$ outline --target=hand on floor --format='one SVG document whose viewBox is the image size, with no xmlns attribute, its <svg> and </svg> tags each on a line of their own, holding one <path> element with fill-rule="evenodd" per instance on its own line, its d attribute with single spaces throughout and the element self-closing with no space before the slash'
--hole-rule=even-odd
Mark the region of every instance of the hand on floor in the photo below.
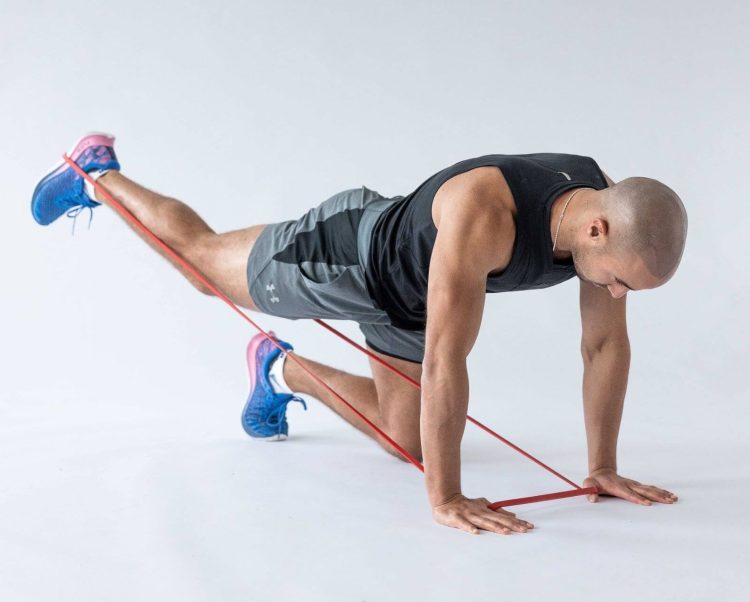
<svg viewBox="0 0 750 602">
<path fill-rule="evenodd" d="M 437 523 L 463 530 L 478 535 L 481 529 L 501 534 L 509 534 L 513 531 L 525 532 L 534 527 L 532 523 L 516 518 L 515 514 L 503 509 L 493 510 L 489 509 L 490 501 L 485 498 L 469 499 L 459 493 L 444 503 L 433 508 L 433 516 Z"/>
<path fill-rule="evenodd" d="M 652 501 L 669 504 L 677 501 L 678 497 L 670 492 L 652 485 L 644 485 L 637 481 L 620 476 L 613 469 L 601 469 L 591 473 L 583 483 L 583 487 L 596 486 L 600 495 L 609 495 L 621 498 L 642 505 L 651 505 Z M 592 502 L 598 501 L 598 495 L 589 495 L 588 500 Z"/>
</svg>

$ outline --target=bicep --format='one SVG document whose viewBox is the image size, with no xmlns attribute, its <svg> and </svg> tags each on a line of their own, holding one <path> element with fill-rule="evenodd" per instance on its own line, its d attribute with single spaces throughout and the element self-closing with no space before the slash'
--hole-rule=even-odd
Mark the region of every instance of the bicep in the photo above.
<svg viewBox="0 0 750 602">
<path fill-rule="evenodd" d="M 427 305 L 427 318 L 425 344 L 425 363 L 444 360 L 465 360 L 478 336 L 484 306 L 487 274 L 492 269 L 493 247 L 496 243 L 497 224 L 493 220 L 492 212 L 477 213 L 456 211 L 452 216 L 443 215 L 431 257 L 428 280 Z"/>
<path fill-rule="evenodd" d="M 452 270 L 443 263 L 433 262 L 435 269 L 431 268 L 427 299 L 427 315 L 425 345 L 425 364 L 439 358 L 466 359 L 478 335 L 483 311 L 485 294 L 485 280 L 471 273 L 460 273 Z"/>
</svg>

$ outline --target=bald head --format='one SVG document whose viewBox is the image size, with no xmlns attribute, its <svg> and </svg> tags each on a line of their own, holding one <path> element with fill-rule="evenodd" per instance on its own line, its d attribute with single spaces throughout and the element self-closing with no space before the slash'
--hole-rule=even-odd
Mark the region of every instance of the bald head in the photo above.
<svg viewBox="0 0 750 602">
<path fill-rule="evenodd" d="M 614 251 L 626 254 L 634 254 L 641 258 L 653 276 L 660 279 L 669 277 L 677 269 L 683 253 L 687 231 L 687 213 L 679 196 L 670 188 L 657 180 L 644 177 L 629 177 L 602 191 L 601 209 L 610 222 L 610 233 Z"/>
</svg>

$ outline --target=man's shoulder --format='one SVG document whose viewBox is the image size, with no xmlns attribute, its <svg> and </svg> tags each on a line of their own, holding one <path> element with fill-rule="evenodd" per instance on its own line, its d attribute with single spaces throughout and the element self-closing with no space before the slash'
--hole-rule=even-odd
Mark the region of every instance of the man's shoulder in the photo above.
<svg viewBox="0 0 750 602">
<path fill-rule="evenodd" d="M 441 185 L 434 198 L 432 209 L 434 224 L 438 227 L 445 209 L 449 208 L 451 212 L 455 211 L 470 212 L 478 217 L 493 218 L 504 216 L 516 216 L 516 207 L 510 189 L 505 178 L 500 170 L 494 166 L 481 166 L 454 176 Z"/>
<path fill-rule="evenodd" d="M 487 267 L 487 273 L 505 269 L 510 261 L 516 234 L 515 218 L 516 210 L 510 190 L 501 174 L 484 173 L 476 175 L 445 191 L 442 198 L 438 199 L 437 212 L 433 206 L 433 216 L 439 232 L 441 223 L 450 225 L 449 243 L 457 253 L 474 257 L 477 269 L 481 266 Z"/>
</svg>

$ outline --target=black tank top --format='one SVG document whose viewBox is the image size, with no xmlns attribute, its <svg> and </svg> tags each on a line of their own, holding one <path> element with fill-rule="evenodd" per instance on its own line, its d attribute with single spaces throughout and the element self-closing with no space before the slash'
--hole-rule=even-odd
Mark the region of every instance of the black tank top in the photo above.
<svg viewBox="0 0 750 602">
<path fill-rule="evenodd" d="M 600 189 L 606 188 L 607 184 L 600 168 L 591 157 L 554 153 L 537 153 L 517 155 L 492 154 L 461 161 L 433 175 L 407 196 L 392 197 L 395 201 L 383 211 L 374 225 L 365 276 L 368 290 L 375 304 L 387 313 L 394 326 L 410 330 L 424 330 L 426 321 L 426 301 L 429 264 L 437 232 L 431 213 L 434 196 L 441 185 L 453 176 L 481 166 L 495 166 L 500 169 L 511 191 L 517 208 L 516 235 L 509 264 L 503 272 L 487 278 L 486 292 L 502 292 L 546 288 L 560 283 L 577 275 L 571 260 L 560 262 L 553 259 L 550 225 L 551 205 L 555 198 L 567 189 L 584 186 Z"/>
</svg>

